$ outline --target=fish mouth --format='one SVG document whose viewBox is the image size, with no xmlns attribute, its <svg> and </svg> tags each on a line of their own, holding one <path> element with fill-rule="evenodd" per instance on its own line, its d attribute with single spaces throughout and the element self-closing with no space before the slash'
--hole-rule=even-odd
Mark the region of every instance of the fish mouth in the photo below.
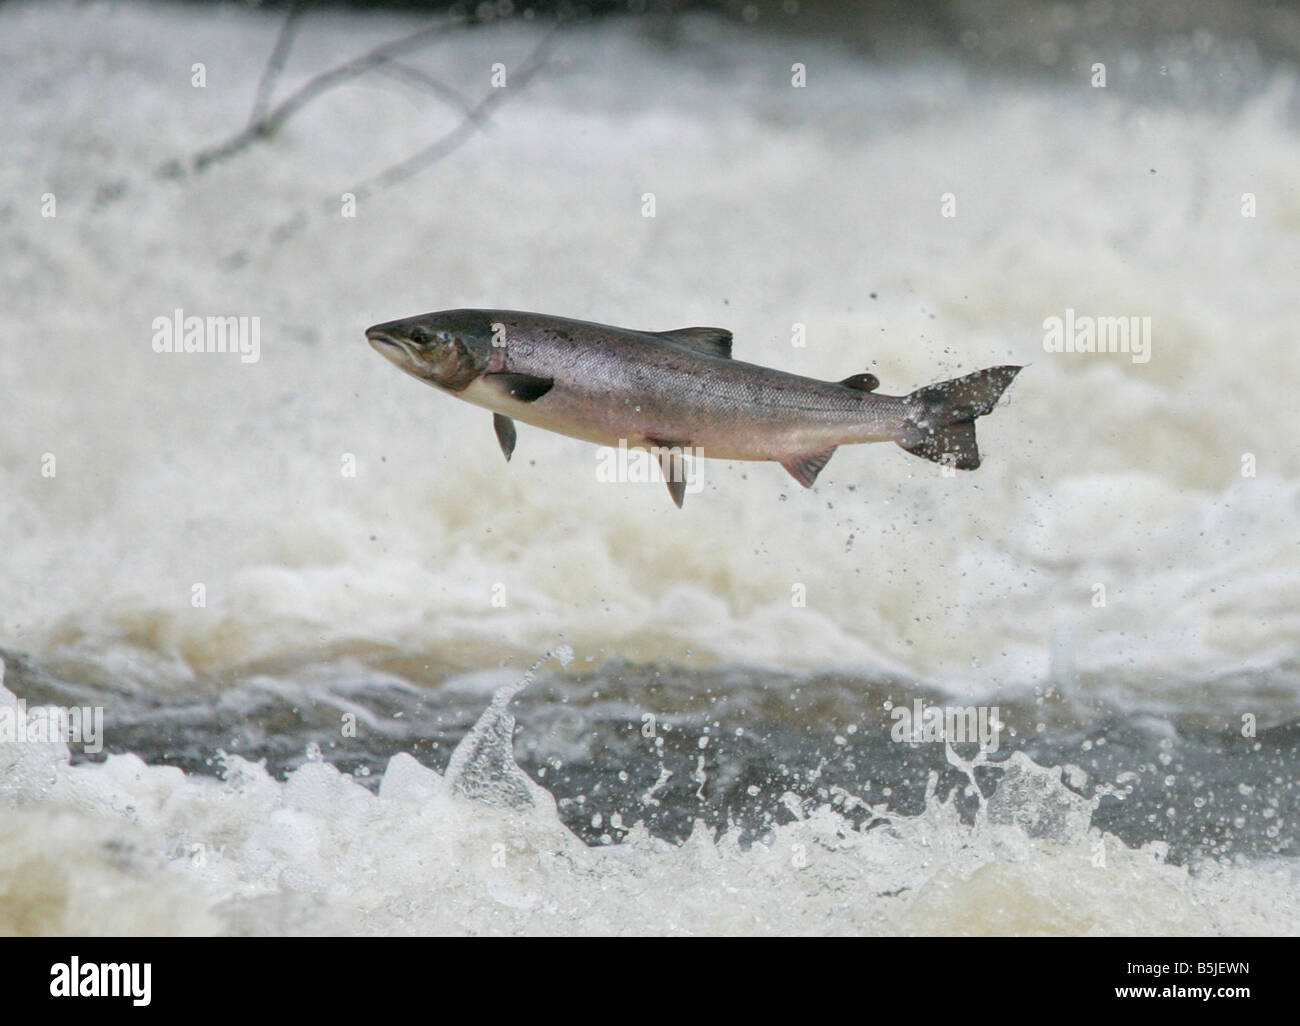
<svg viewBox="0 0 1300 1026">
<path fill-rule="evenodd" d="M 366 330 L 366 338 L 374 349 L 383 355 L 390 357 L 394 355 L 407 353 L 406 347 L 401 340 L 391 334 L 387 330 L 377 327 L 372 327 Z"/>
</svg>

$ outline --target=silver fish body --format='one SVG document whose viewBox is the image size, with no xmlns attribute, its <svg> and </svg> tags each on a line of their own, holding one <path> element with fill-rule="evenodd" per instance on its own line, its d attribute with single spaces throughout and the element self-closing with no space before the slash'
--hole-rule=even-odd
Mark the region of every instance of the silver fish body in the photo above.
<svg viewBox="0 0 1300 1026">
<path fill-rule="evenodd" d="M 693 328 L 651 333 L 519 311 L 447 310 L 377 325 L 365 332 L 373 347 L 407 372 L 448 393 L 492 411 L 507 459 L 514 449 L 514 420 L 601 445 L 690 450 L 694 455 L 733 460 L 779 461 L 803 484 L 809 487 L 838 445 L 893 440 L 914 453 L 968 470 L 979 465 L 972 419 L 990 410 L 1019 367 L 994 368 L 902 396 L 877 395 L 875 376 L 860 373 L 840 382 L 822 381 L 730 358 L 731 333 L 721 328 Z M 670 490 L 680 506 L 682 490 L 669 481 Z M 661 457 L 667 474 L 675 457 Z"/>
</svg>

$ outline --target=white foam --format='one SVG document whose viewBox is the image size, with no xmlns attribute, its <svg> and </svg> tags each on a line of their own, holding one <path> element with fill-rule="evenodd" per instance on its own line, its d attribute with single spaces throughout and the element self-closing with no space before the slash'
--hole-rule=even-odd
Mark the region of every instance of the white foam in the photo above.
<svg viewBox="0 0 1300 1026">
<path fill-rule="evenodd" d="M 619 846 L 589 849 L 561 825 L 549 794 L 527 780 L 533 799 L 516 805 L 486 796 L 483 784 L 507 783 L 519 769 L 484 756 L 473 732 L 453 757 L 453 767 L 476 761 L 477 799 L 404 753 L 391 759 L 376 795 L 322 761 L 309 761 L 280 783 L 239 756 L 226 756 L 225 780 L 187 776 L 175 768 L 146 766 L 133 756 L 112 756 L 103 764 L 68 765 L 66 749 L 0 767 L 6 828 L 0 839 L 0 933 L 270 933 L 787 934 L 1045 933 L 1148 934 L 1289 933 L 1297 915 L 1295 867 L 1289 862 L 1190 871 L 1164 864 L 1159 844 L 1135 851 L 1088 828 L 1089 806 L 1060 785 L 1060 772 L 1037 767 L 1019 753 L 974 828 L 962 825 L 952 808 L 931 799 L 925 813 L 859 833 L 830 805 L 806 812 L 745 850 L 734 833 L 715 842 L 701 826 L 680 849 L 655 840 L 639 827 Z M 496 730 L 502 710 L 492 707 L 475 731 Z M 519 682 L 497 693 L 507 703 Z M 24 745 L 4 745 L 2 758 Z M 15 701 L 0 687 L 0 704 Z"/>
<path fill-rule="evenodd" d="M 257 14 L 6 7 L 6 86 L 47 129 L 18 138 L 23 157 L 0 168 L 7 196 L 59 195 L 59 217 L 43 221 L 34 201 L 9 208 L 7 232 L 20 259 L 0 302 L 8 415 L 0 432 L 0 477 L 11 508 L 2 526 L 0 638 L 34 652 L 125 641 L 207 671 L 329 644 L 380 644 L 423 651 L 532 652 L 559 635 L 587 655 L 744 660 L 775 667 L 889 668 L 977 689 L 1041 678 L 1054 625 L 1073 625 L 1080 672 L 1138 689 L 1154 674 L 1208 676 L 1294 648 L 1300 556 L 1293 541 L 1300 463 L 1278 382 L 1296 378 L 1290 307 L 1300 212 L 1288 187 L 1300 146 L 1284 123 L 1285 85 L 1227 122 L 1169 107 L 1129 111 L 1118 95 L 993 84 L 936 63 L 930 76 L 879 69 L 807 41 L 816 86 L 800 92 L 766 78 L 767 44 L 708 27 L 735 60 L 732 78 L 692 75 L 689 47 L 679 87 L 665 94 L 652 47 L 613 25 L 577 30 L 555 69 L 494 114 L 494 129 L 409 184 L 365 202 L 355 221 L 323 214 L 318 203 L 453 125 L 454 117 L 386 82 L 363 82 L 329 96 L 275 140 L 183 186 L 150 180 L 152 168 L 241 124 L 272 22 Z M 652 486 L 597 484 L 593 448 L 525 428 L 514 464 L 502 463 L 484 416 L 397 375 L 363 343 L 366 324 L 431 308 L 479 304 L 526 307 L 652 328 L 716 321 L 734 329 L 740 356 L 828 378 L 871 367 L 896 392 L 990 362 L 1028 362 L 1007 403 L 980 425 L 985 467 L 955 480 L 887 445 L 844 450 L 809 494 L 770 465 L 707 464 L 708 487 L 678 514 Z M 262 316 L 263 361 L 153 354 L 148 324 L 179 305 L 192 312 Z M 1153 317 L 1153 360 L 1044 354 L 1040 321 L 1066 308 Z M 305 34 L 284 88 L 368 38 L 394 35 L 406 23 L 318 14 Z M 487 54 L 523 57 L 532 38 L 515 26 L 440 51 L 441 71 L 472 86 Z M 172 39 L 198 25 L 211 77 L 206 91 L 177 76 Z M 125 199 L 96 211 L 94 188 L 117 178 L 132 183 Z M 299 234 L 270 245 L 268 227 L 307 212 Z M 1243 220 L 1237 195 L 1258 192 L 1261 216 Z M 961 197 L 956 220 L 937 216 L 944 191 Z M 794 321 L 808 325 L 808 349 L 788 345 Z M 252 263 L 222 271 L 222 257 L 242 248 Z M 643 191 L 657 193 L 657 218 L 640 217 Z M 1260 476 L 1240 478 L 1242 453 L 1255 453 Z M 40 476 L 44 452 L 58 457 L 58 477 Z M 191 607 L 192 584 L 206 584 L 207 608 Z M 1109 589 L 1105 610 L 1090 606 L 1094 583 Z M 358 476 L 339 473 L 344 452 L 356 455 Z M 790 602 L 794 584 L 807 586 L 806 608 Z"/>
<path fill-rule="evenodd" d="M 0 177 L 7 274 L 0 282 L 0 493 L 0 643 L 39 655 L 91 659 L 143 687 L 175 687 L 252 662 L 379 646 L 482 668 L 565 641 L 583 661 L 616 657 L 901 671 L 968 693 L 1042 680 L 1057 636 L 1087 689 L 1131 705 L 1206 708 L 1206 679 L 1293 659 L 1300 604 L 1300 457 L 1286 382 L 1298 380 L 1293 305 L 1300 204 L 1293 186 L 1300 144 L 1285 120 L 1294 85 L 1284 76 L 1235 118 L 1129 103 L 1122 93 L 975 78 L 951 65 L 882 69 L 810 40 L 799 44 L 811 87 L 789 90 L 782 45 L 700 21 L 669 91 L 657 46 L 610 23 L 573 31 L 554 68 L 494 113 L 491 133 L 344 221 L 320 205 L 454 126 L 455 116 L 389 82 L 361 82 L 318 103 L 272 141 L 184 185 L 152 180 L 152 169 L 242 126 L 277 19 L 257 12 L 42 4 L 0 8 L 0 93 L 15 98 Z M 618 850 L 587 850 L 554 823 L 464 803 L 406 756 L 392 760 L 377 796 L 318 762 L 279 782 L 233 755 L 223 783 L 115 755 L 101 766 L 70 766 L 57 748 L 6 752 L 2 929 L 23 931 L 724 932 L 1285 932 L 1296 919 L 1290 866 L 1189 873 L 1116 845 L 1103 875 L 1092 874 L 1093 835 L 1041 840 L 1003 823 L 973 836 L 937 806 L 905 828 L 854 834 L 831 809 L 776 830 L 768 847 L 703 837 L 671 852 L 639 833 Z M 524 428 L 512 464 L 502 462 L 485 415 L 402 378 L 363 343 L 367 324 L 430 309 L 476 305 L 527 308 L 647 328 L 716 323 L 734 329 L 739 357 L 831 379 L 871 368 L 889 393 L 1001 361 L 1029 363 L 1005 404 L 979 425 L 985 466 L 954 479 L 888 445 L 843 450 L 808 493 L 775 466 L 708 464 L 705 491 L 678 513 L 659 486 L 597 484 L 593 448 Z M 149 324 L 176 309 L 262 317 L 262 362 L 152 353 Z M 1053 356 L 1042 351 L 1042 321 L 1067 309 L 1153 317 L 1153 359 Z M 409 22 L 317 12 L 295 53 L 286 84 L 409 27 Z M 438 50 L 439 73 L 477 93 L 493 60 L 523 61 L 534 37 L 510 26 Z M 97 208 L 99 186 L 125 180 L 125 198 Z M 190 59 L 208 64 L 208 89 L 190 88 Z M 301 210 L 303 227 L 278 244 L 269 237 Z M 1259 195 L 1260 217 L 1239 216 L 1245 191 Z M 958 196 L 958 218 L 938 216 L 943 192 Z M 44 192 L 58 196 L 58 218 L 39 217 Z M 808 326 L 807 349 L 788 344 L 794 322 Z M 645 191 L 657 194 L 658 217 L 640 216 Z M 1255 454 L 1259 476 L 1241 477 L 1242 454 Z"/>
</svg>

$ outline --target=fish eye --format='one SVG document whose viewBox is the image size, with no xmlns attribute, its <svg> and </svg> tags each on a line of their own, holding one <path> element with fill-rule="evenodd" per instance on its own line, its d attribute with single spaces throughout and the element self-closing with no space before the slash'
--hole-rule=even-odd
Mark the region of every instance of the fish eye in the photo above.
<svg viewBox="0 0 1300 1026">
<path fill-rule="evenodd" d="M 431 341 L 433 337 L 429 330 L 421 326 L 415 326 L 409 333 L 410 340 L 416 344 L 422 346 L 426 345 Z"/>
</svg>

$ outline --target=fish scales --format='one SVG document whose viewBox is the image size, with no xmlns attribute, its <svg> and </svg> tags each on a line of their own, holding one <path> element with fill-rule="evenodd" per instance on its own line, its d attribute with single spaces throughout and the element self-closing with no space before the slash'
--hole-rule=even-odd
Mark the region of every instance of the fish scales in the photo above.
<svg viewBox="0 0 1300 1026">
<path fill-rule="evenodd" d="M 725 329 L 700 327 L 651 332 L 518 311 L 461 309 L 434 312 L 374 326 L 365 333 L 372 346 L 404 371 L 437 388 L 492 411 L 498 440 L 508 460 L 516 444 L 515 420 L 597 444 L 647 448 L 659 453 L 665 471 L 678 472 L 677 456 L 664 450 L 689 449 L 694 456 L 740 460 L 772 460 L 780 463 L 802 484 L 809 488 L 839 445 L 892 440 L 915 455 L 970 471 L 980 464 L 973 421 L 991 410 L 1020 367 L 993 367 L 900 396 L 878 394 L 876 376 L 863 372 L 837 382 L 819 380 L 731 358 L 731 333 Z M 681 484 L 668 477 L 670 495 L 681 506 Z"/>
</svg>

